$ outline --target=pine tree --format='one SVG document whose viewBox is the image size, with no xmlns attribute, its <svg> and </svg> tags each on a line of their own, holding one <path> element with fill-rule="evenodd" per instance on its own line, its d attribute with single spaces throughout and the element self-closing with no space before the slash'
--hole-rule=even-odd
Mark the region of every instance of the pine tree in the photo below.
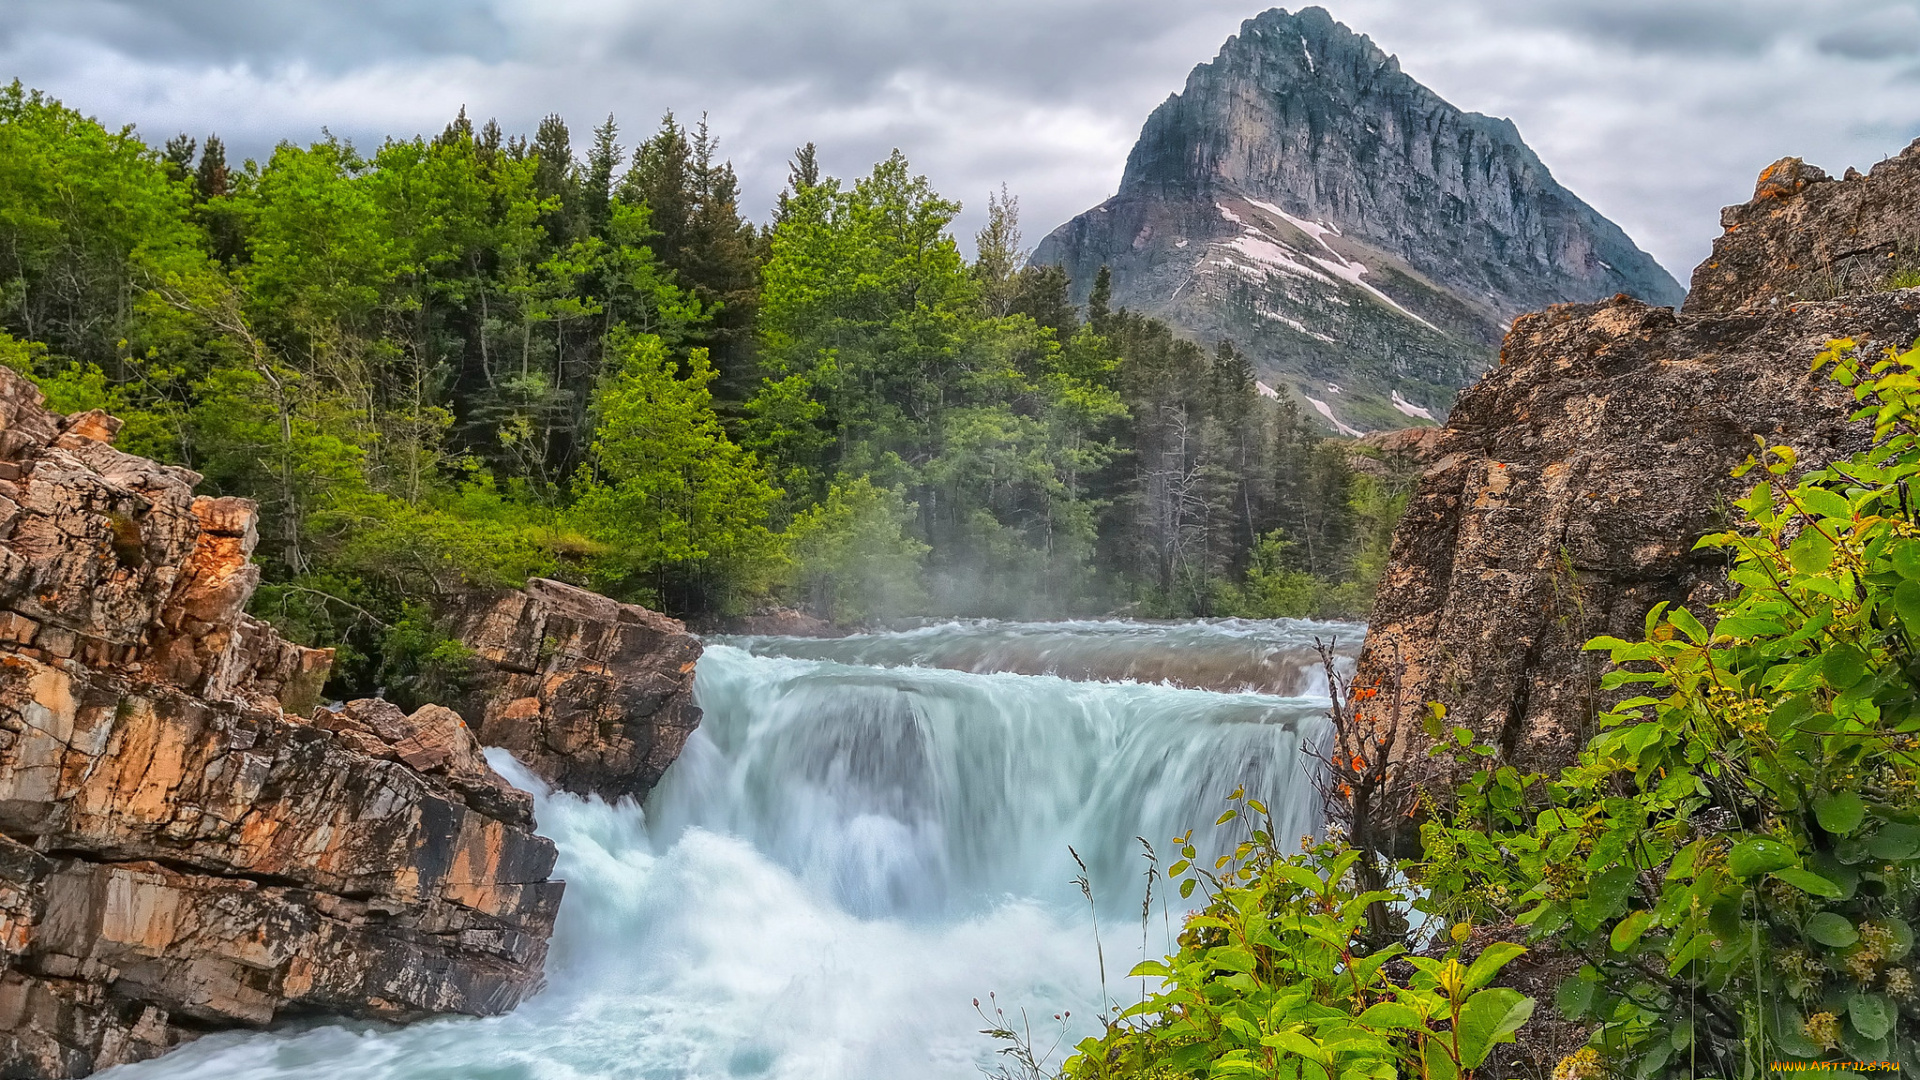
<svg viewBox="0 0 1920 1080">
<path fill-rule="evenodd" d="M 541 223 L 555 245 L 563 245 L 582 235 L 580 227 L 582 215 L 581 194 L 567 125 L 558 114 L 548 114 L 539 124 L 531 148 L 537 162 L 535 173 L 535 195 L 542 202 L 553 201 L 558 207 L 542 214 Z"/>
<path fill-rule="evenodd" d="M 196 192 L 198 200 L 202 202 L 228 195 L 230 191 L 230 177 L 222 143 L 217 135 L 210 135 L 206 138 L 196 174 Z"/>
<path fill-rule="evenodd" d="M 815 143 L 810 142 L 796 149 L 794 158 L 789 162 L 789 176 L 787 186 L 779 195 L 773 217 L 773 225 L 777 226 L 788 218 L 792 197 L 809 188 L 817 187 L 821 180 Z"/>
<path fill-rule="evenodd" d="M 474 140 L 475 131 L 463 104 L 459 109 L 457 116 L 444 130 L 435 142 L 443 144 Z"/>
<path fill-rule="evenodd" d="M 635 151 L 633 163 L 621 183 L 619 197 L 623 203 L 646 206 L 652 235 L 646 240 L 661 263 L 715 315 L 705 340 L 720 376 L 715 393 L 724 403 L 741 401 L 753 379 L 746 356 L 759 297 L 759 242 L 756 230 L 739 215 L 737 178 L 730 163 L 717 160 L 718 147 L 704 116 L 695 128 L 688 130 L 669 112 L 663 118 L 659 130 Z"/>
<path fill-rule="evenodd" d="M 594 142 L 588 156 L 583 185 L 583 207 L 589 231 L 595 235 L 601 234 L 608 222 L 615 170 L 623 157 L 623 151 L 617 140 L 618 127 L 614 116 L 610 113 L 605 122 L 594 130 Z"/>
<path fill-rule="evenodd" d="M 1110 307 L 1112 289 L 1110 268 L 1103 264 L 1097 273 L 1089 298 L 1087 308 L 1087 321 L 1096 333 L 1104 333 L 1106 324 L 1111 314 Z"/>
<path fill-rule="evenodd" d="M 476 147 L 483 162 L 490 165 L 502 155 L 504 134 L 496 119 L 490 118 L 484 126 L 476 142 Z"/>
<path fill-rule="evenodd" d="M 997 195 L 989 194 L 988 221 L 976 236 L 977 257 L 973 270 L 982 287 L 982 299 L 989 316 L 1002 317 L 1012 313 L 1017 295 L 1016 276 L 1027 254 L 1020 247 L 1019 211 L 1018 198 L 1010 195 L 1004 183 Z"/>
<path fill-rule="evenodd" d="M 166 142 L 162 156 L 166 164 L 169 176 L 178 181 L 182 181 L 192 175 L 197 146 L 197 141 L 184 132 Z"/>
</svg>

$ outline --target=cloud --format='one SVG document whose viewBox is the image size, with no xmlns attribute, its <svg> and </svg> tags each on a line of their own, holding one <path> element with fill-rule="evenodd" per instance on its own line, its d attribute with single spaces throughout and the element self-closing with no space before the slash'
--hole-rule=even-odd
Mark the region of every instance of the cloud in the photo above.
<svg viewBox="0 0 1920 1080">
<path fill-rule="evenodd" d="M 1022 198 L 1028 240 L 1111 194 L 1144 117 L 1257 8 L 1208 0 L 702 0 L 0 0 L 0 76 L 14 75 L 112 123 L 137 122 L 150 139 L 216 130 L 237 152 L 263 156 L 280 138 L 312 139 L 323 126 L 361 142 L 438 130 L 459 107 L 524 132 L 553 110 L 568 117 L 579 137 L 610 111 L 621 117 L 629 145 L 670 108 L 687 118 L 705 112 L 741 173 L 749 208 L 763 214 L 783 182 L 791 148 L 814 140 L 830 171 L 858 174 L 898 145 L 942 191 L 967 203 L 960 230 L 976 228 L 988 193 L 1004 181 Z M 1331 13 L 1400 57 L 1406 70 L 1462 108 L 1512 118 L 1559 179 L 1616 220 L 1682 278 L 1717 233 L 1717 207 L 1745 198 L 1760 167 L 1790 152 L 1838 169 L 1872 163 L 1920 132 L 1911 74 L 1920 46 L 1920 0 L 1338 0 Z"/>
<path fill-rule="evenodd" d="M 1920 53 L 1920 7 L 1905 5 L 1890 5 L 1848 22 L 1818 38 L 1817 45 L 1821 52 L 1849 60 L 1877 60 L 1909 56 Z"/>
</svg>

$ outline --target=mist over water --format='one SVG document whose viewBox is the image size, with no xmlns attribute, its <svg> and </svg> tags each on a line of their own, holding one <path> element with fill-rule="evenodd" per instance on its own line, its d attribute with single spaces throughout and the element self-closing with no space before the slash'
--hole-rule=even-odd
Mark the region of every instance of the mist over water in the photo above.
<svg viewBox="0 0 1920 1080">
<path fill-rule="evenodd" d="M 540 831 L 556 840 L 568 889 L 547 968 L 549 988 L 508 1017 L 438 1020 L 401 1029 L 340 1024 L 210 1036 L 159 1060 L 106 1073 L 117 1080 L 231 1077 L 253 1080 L 539 1080 L 768 1077 L 783 1080 L 973 1078 L 991 1053 L 970 1002 L 989 993 L 1040 1018 L 1069 1009 L 1089 1026 L 1101 1003 L 1093 934 L 1068 845 L 1086 860 L 1100 905 L 1111 993 L 1140 952 L 1141 835 L 1158 845 L 1192 826 L 1199 841 L 1235 785 L 1267 799 L 1283 837 L 1318 827 L 1304 749 L 1324 728 L 1315 633 L 1357 648 L 1360 628 L 1303 623 L 978 623 L 830 640 L 747 638 L 710 642 L 695 684 L 705 721 L 643 809 L 551 793 L 538 796 Z M 523 787 L 539 784 L 496 750 L 494 763 Z M 1155 955 L 1168 945 L 1158 910 L 1148 933 Z M 1132 675 L 1187 685 L 1110 681 L 1127 664 Z M 1286 686 L 1290 696 L 1241 688 Z M 1189 688 L 1209 679 L 1231 691 Z"/>
</svg>

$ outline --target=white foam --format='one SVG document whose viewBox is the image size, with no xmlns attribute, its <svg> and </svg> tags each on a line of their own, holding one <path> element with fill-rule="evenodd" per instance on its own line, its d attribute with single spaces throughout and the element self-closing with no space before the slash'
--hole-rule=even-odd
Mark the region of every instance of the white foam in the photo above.
<svg viewBox="0 0 1920 1080">
<path fill-rule="evenodd" d="M 700 659 L 695 692 L 706 717 L 645 808 L 539 791 L 537 821 L 560 850 L 555 875 L 568 881 L 542 993 L 505 1017 L 440 1019 L 404 1027 L 339 1023 L 209 1035 L 159 1059 L 115 1069 L 115 1080 L 385 1080 L 427 1076 L 546 1080 L 671 1077 L 687 1080 L 975 1080 L 994 1060 L 970 1001 L 995 990 L 1013 1018 L 1030 1006 L 1038 1036 L 1056 1011 L 1073 1010 L 1069 1043 L 1095 1030 L 1100 990 L 1092 926 L 1071 879 L 1070 842 L 1088 862 L 1103 912 L 1139 911 L 1139 834 L 1161 841 L 1217 812 L 1222 793 L 1240 785 L 1266 793 L 1289 835 L 1318 827 L 1305 747 L 1323 731 L 1323 699 L 762 656 L 715 642 Z M 897 637 L 952 638 L 970 633 L 1016 638 L 1143 638 L 1170 646 L 1299 654 L 1327 625 L 1282 621 L 1161 626 L 1112 622 L 934 627 Z M 1106 940 L 1109 988 L 1124 1000 L 1139 987 L 1114 976 L 1139 958 L 1139 937 Z M 539 783 L 497 749 L 487 756 L 509 781 L 536 790 Z M 1155 912 L 1152 954 L 1172 947 Z M 841 640 L 820 646 L 857 653 L 872 641 Z"/>
</svg>

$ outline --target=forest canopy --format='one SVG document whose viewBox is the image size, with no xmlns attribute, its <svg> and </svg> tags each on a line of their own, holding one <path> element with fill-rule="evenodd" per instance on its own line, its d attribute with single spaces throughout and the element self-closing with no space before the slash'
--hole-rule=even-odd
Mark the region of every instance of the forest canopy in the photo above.
<svg viewBox="0 0 1920 1080">
<path fill-rule="evenodd" d="M 340 648 L 339 689 L 370 689 L 416 668 L 436 611 L 463 592 L 552 575 L 685 616 L 723 616 L 790 604 L 842 623 L 921 615 L 1351 615 L 1363 613 L 1408 485 L 1406 471 L 1316 433 L 1290 405 L 1260 395 L 1250 361 L 1229 342 L 1192 343 L 1157 321 L 1110 307 L 1104 272 L 1080 310 L 1060 269 L 1025 265 L 1015 197 L 996 193 L 970 259 L 951 230 L 961 205 L 937 193 L 899 151 L 853 180 L 825 176 L 810 143 L 795 152 L 788 185 L 764 226 L 742 212 L 737 178 L 706 125 L 667 116 L 630 150 L 610 116 L 580 146 L 558 115 L 525 137 L 458 115 L 443 131 L 362 148 L 335 137 L 279 145 L 265 161 L 230 162 L 217 135 L 147 144 L 132 128 L 111 129 L 17 83 L 0 90 L 0 362 L 36 379 L 56 410 L 105 409 L 126 421 L 119 446 L 200 472 L 205 493 L 254 498 L 262 512 L 258 612 L 298 640 Z"/>
</svg>

